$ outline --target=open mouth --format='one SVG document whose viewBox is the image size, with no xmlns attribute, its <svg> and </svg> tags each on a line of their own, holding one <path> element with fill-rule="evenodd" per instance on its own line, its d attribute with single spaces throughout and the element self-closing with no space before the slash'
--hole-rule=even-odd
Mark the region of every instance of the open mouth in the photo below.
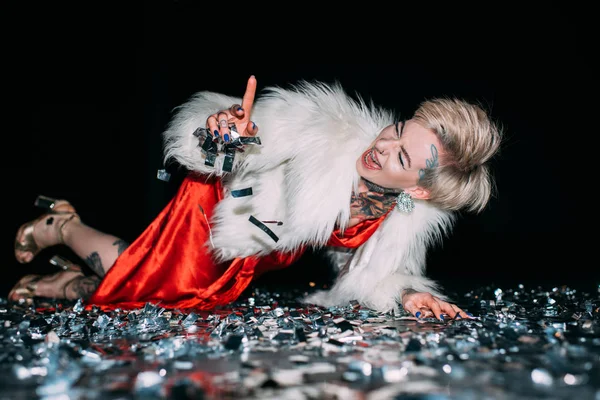
<svg viewBox="0 0 600 400">
<path fill-rule="evenodd" d="M 368 169 L 376 170 L 380 170 L 382 168 L 376 156 L 374 148 L 371 148 L 363 154 L 362 159 L 363 165 Z"/>
</svg>

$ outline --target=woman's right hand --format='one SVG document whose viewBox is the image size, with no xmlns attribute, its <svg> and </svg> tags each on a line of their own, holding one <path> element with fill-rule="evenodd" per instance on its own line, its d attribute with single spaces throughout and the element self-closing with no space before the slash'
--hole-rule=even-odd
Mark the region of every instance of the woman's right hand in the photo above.
<svg viewBox="0 0 600 400">
<path fill-rule="evenodd" d="M 246 90 L 241 105 L 237 104 L 232 105 L 229 109 L 220 111 L 208 117 L 206 126 L 213 135 L 218 138 L 222 138 L 224 142 L 228 143 L 234 140 L 229 127 L 231 124 L 235 124 L 237 132 L 240 136 L 245 136 L 249 137 L 257 135 L 258 128 L 254 122 L 250 120 L 257 84 L 256 78 L 252 75 L 248 80 Z"/>
</svg>

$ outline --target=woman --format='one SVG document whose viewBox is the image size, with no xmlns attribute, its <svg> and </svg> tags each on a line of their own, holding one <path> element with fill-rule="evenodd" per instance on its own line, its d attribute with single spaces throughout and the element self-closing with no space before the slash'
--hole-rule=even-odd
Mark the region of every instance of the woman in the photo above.
<svg viewBox="0 0 600 400">
<path fill-rule="evenodd" d="M 64 200 L 45 199 L 49 213 L 23 225 L 17 234 L 15 253 L 19 262 L 30 262 L 40 249 L 63 242 L 88 263 L 98 276 L 85 277 L 78 267 L 66 263 L 65 271 L 46 277 L 24 277 L 9 296 L 88 297 L 88 303 L 108 307 L 138 307 L 149 301 L 161 301 L 162 307 L 193 307 L 206 309 L 235 300 L 257 275 L 293 264 L 308 246 L 329 251 L 340 266 L 339 276 L 331 290 L 311 294 L 304 301 L 325 306 L 344 304 L 351 300 L 380 311 L 396 309 L 399 304 L 416 316 L 454 317 L 467 315 L 438 290 L 437 284 L 423 275 L 427 247 L 451 229 L 455 210 L 482 211 L 491 196 L 492 182 L 488 162 L 499 148 L 501 133 L 481 108 L 457 99 L 434 99 L 421 104 L 410 120 L 398 120 L 390 112 L 348 97 L 340 86 L 303 82 L 291 89 L 271 88 L 254 104 L 257 82 L 252 75 L 242 100 L 211 92 L 200 92 L 179 108 L 164 135 L 166 161 L 173 160 L 190 171 L 175 197 L 134 243 L 128 247 L 116 237 L 105 234 L 83 224 L 71 204 Z"/>
</svg>

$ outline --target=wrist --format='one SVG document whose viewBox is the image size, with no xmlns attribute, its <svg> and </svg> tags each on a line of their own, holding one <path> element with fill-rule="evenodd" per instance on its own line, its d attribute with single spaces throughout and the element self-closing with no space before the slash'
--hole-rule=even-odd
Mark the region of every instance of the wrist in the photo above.
<svg viewBox="0 0 600 400">
<path fill-rule="evenodd" d="M 404 297 L 407 295 L 411 294 L 416 293 L 416 290 L 415 290 L 411 288 L 406 288 L 401 291 L 401 298 L 404 303 Z"/>
</svg>

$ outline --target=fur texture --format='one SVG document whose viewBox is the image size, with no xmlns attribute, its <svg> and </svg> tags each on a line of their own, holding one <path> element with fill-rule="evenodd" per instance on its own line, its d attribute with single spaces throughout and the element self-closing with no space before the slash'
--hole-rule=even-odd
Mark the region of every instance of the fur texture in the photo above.
<svg viewBox="0 0 600 400">
<path fill-rule="evenodd" d="M 164 135 L 165 161 L 173 159 L 188 169 L 203 174 L 215 174 L 221 176 L 226 189 L 225 198 L 218 204 L 211 222 L 214 246 L 212 250 L 217 262 L 235 258 L 268 254 L 274 250 L 292 252 L 304 246 L 324 247 L 337 223 L 343 230 L 350 218 L 350 197 L 360 178 L 355 167 L 356 161 L 382 129 L 394 121 L 391 113 L 348 96 L 339 85 L 303 82 L 291 89 L 268 88 L 255 103 L 251 118 L 258 125 L 262 146 L 249 146 L 244 153 L 238 153 L 232 174 L 221 171 L 222 157 L 218 158 L 214 168 L 204 166 L 204 157 L 193 134 L 197 127 L 204 127 L 207 117 L 214 112 L 241 103 L 241 99 L 210 92 L 198 93 L 179 109 Z M 395 309 L 402 289 L 407 288 L 430 292 L 443 298 L 435 283 L 424 276 L 425 253 L 427 248 L 452 226 L 453 216 L 424 202 L 417 202 L 414 212 L 407 216 L 394 209 L 380 228 L 352 257 L 346 273 L 341 276 L 331 290 L 316 293 L 306 298 L 307 302 L 323 305 L 345 304 L 356 299 L 364 305 L 380 311 Z M 282 226 L 268 225 L 280 239 L 276 242 L 248 220 L 250 214 L 260 220 L 283 220 Z M 228 191 L 252 186 L 253 196 L 233 198 Z"/>
</svg>

